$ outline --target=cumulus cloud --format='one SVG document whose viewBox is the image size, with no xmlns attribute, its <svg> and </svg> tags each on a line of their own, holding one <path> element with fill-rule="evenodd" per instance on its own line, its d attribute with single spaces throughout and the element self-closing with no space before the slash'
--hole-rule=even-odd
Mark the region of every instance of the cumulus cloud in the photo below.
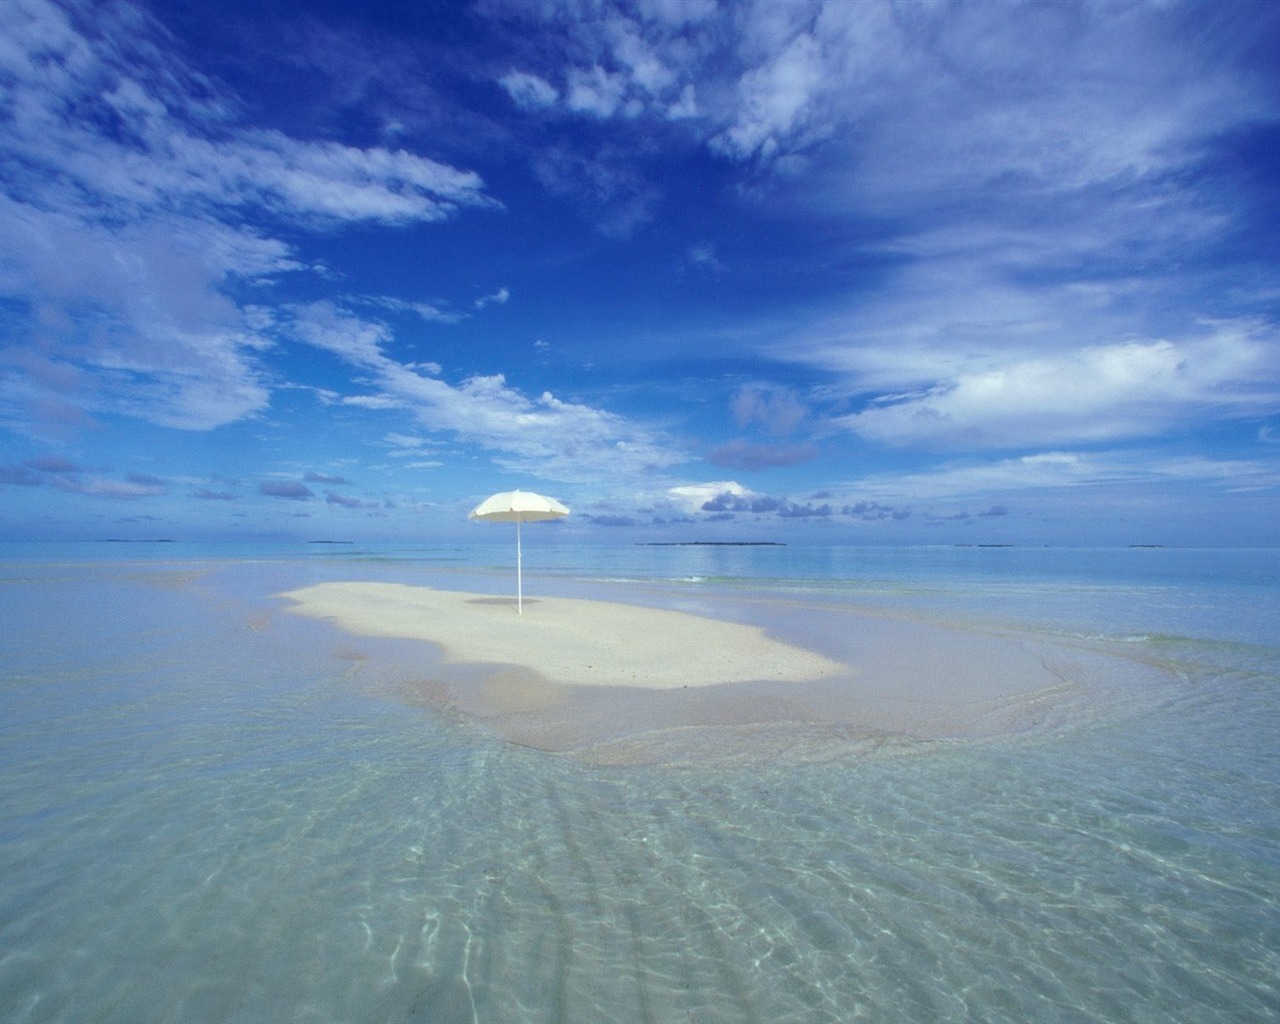
<svg viewBox="0 0 1280 1024">
<path fill-rule="evenodd" d="M 667 498 L 690 513 L 700 511 L 707 502 L 715 501 L 723 496 L 738 497 L 753 497 L 757 495 L 735 481 L 711 481 L 672 486 L 667 491 Z"/>
</svg>

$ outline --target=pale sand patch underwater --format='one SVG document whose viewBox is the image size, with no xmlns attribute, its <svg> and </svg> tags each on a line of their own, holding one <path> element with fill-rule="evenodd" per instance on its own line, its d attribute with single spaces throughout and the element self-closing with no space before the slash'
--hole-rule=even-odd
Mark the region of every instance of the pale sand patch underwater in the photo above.
<svg viewBox="0 0 1280 1024">
<path fill-rule="evenodd" d="M 680 611 L 604 601 L 554 597 L 527 601 L 521 616 L 510 599 L 391 583 L 328 582 L 286 592 L 295 613 L 332 622 L 355 635 L 427 641 L 443 652 L 447 665 L 411 684 L 410 698 L 437 702 L 443 692 L 450 705 L 497 728 L 508 739 L 545 750 L 574 751 L 600 762 L 634 762 L 734 744 L 733 736 L 787 746 L 798 735 L 880 743 L 887 737 L 935 738 L 986 735 L 1031 727 L 1060 715 L 1080 698 L 1080 682 L 1146 669 L 1088 650 L 834 609 L 803 609 L 804 632 L 820 639 L 826 654 L 778 639 L 763 628 Z"/>
</svg>

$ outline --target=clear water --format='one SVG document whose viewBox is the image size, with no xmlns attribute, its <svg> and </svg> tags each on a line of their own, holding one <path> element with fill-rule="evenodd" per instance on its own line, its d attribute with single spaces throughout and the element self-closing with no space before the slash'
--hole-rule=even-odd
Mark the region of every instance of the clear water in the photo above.
<svg viewBox="0 0 1280 1024">
<path fill-rule="evenodd" d="M 1172 669 L 1165 690 L 1039 731 L 961 741 L 806 747 L 801 736 L 786 757 L 608 769 L 508 744 L 443 705 L 411 700 L 404 667 L 432 657 L 408 644 L 370 644 L 284 613 L 273 594 L 317 580 L 367 578 L 499 591 L 510 582 L 505 548 L 215 551 L 10 548 L 0 575 L 0 1021 L 367 1022 L 1269 1021 L 1280 1015 L 1280 553 L 1176 550 L 577 548 L 533 538 L 526 548 L 526 589 L 690 607 L 861 609 L 1097 642 Z"/>
</svg>

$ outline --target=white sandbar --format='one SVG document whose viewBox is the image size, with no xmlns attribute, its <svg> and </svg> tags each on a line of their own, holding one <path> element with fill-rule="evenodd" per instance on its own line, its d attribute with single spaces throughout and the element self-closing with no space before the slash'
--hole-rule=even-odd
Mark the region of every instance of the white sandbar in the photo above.
<svg viewBox="0 0 1280 1024">
<path fill-rule="evenodd" d="M 517 616 L 514 600 L 389 583 L 331 581 L 287 592 L 295 613 L 327 621 L 354 635 L 431 643 L 440 656 L 406 662 L 402 694 L 408 701 L 440 704 L 491 726 L 513 742 L 547 751 L 568 752 L 602 765 L 751 757 L 762 760 L 833 745 L 870 744 L 873 750 L 888 737 L 920 739 L 974 737 L 1048 727 L 1103 700 L 1106 693 L 1137 690 L 1151 682 L 1146 668 L 1091 650 L 1028 635 L 988 633 L 830 607 L 778 601 L 757 603 L 752 612 L 767 617 L 772 630 L 687 612 L 603 601 L 538 596 Z"/>
<path fill-rule="evenodd" d="M 797 682 L 819 679 L 848 669 L 823 655 L 772 639 L 760 628 L 675 611 L 581 599 L 540 597 L 526 602 L 520 616 L 511 600 L 393 583 L 333 582 L 305 587 L 282 595 L 295 603 L 295 613 L 331 620 L 348 632 L 364 635 L 426 640 L 440 647 L 451 661 L 522 666 L 558 684 L 670 689 L 752 681 Z"/>
</svg>

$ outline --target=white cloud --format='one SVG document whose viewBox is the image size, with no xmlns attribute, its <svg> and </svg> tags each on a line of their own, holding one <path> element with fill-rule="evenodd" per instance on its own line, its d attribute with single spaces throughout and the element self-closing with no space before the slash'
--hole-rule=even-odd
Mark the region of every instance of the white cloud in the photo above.
<svg viewBox="0 0 1280 1024">
<path fill-rule="evenodd" d="M 780 168 L 819 139 L 837 141 L 838 161 L 825 163 L 833 197 L 846 206 L 874 209 L 998 181 L 1019 192 L 1066 189 L 1157 174 L 1180 165 L 1208 125 L 1269 119 L 1273 98 L 1231 60 L 1232 26 L 1188 45 L 1187 12 L 1161 5 L 1024 4 L 1020 5 L 851 3 L 847 0 L 729 5 L 668 2 L 628 5 L 606 2 L 538 5 L 535 25 L 554 24 L 564 45 L 547 53 L 544 74 L 514 70 L 500 81 L 509 94 L 527 108 L 563 107 L 595 118 L 698 117 L 697 131 L 729 158 L 775 160 Z M 548 77 L 567 83 L 561 94 Z"/>
<path fill-rule="evenodd" d="M 156 155 L 168 164 L 163 176 L 146 167 L 144 183 L 160 193 L 197 201 L 260 206 L 295 217 L 314 217 L 323 221 L 350 222 L 368 221 L 393 225 L 444 219 L 462 205 L 495 205 L 484 196 L 480 177 L 401 150 L 361 149 L 340 144 L 300 141 L 276 132 L 242 131 L 233 142 L 215 141 L 193 136 L 168 122 L 150 142 Z"/>
<path fill-rule="evenodd" d="M 968 497 L 1048 488 L 1053 489 L 1084 484 L 1133 480 L 1139 475 L 1132 465 L 1113 456 L 1061 451 L 1055 451 L 988 462 L 945 464 L 930 471 L 901 473 L 874 473 L 846 486 L 849 491 L 880 501 L 922 501 Z"/>
<path fill-rule="evenodd" d="M 292 321 L 286 325 L 288 330 L 301 341 L 339 356 L 347 361 L 363 367 L 377 368 L 387 362 L 382 350 L 383 346 L 393 338 L 387 325 L 358 318 L 343 310 L 331 302 L 318 302 L 307 305 L 291 307 Z"/>
<path fill-rule="evenodd" d="M 384 395 L 357 395 L 342 398 L 340 404 L 369 409 L 381 410 L 403 408 L 403 402 Z"/>
<path fill-rule="evenodd" d="M 630 8 L 608 3 L 587 7 L 547 4 L 526 8 L 532 21 L 544 30 L 547 20 L 555 24 L 565 48 L 561 54 L 549 49 L 546 74 L 513 69 L 498 82 L 517 105 L 529 111 L 554 110 L 600 119 L 651 116 L 674 121 L 698 116 L 697 81 L 702 73 L 697 61 L 711 39 L 719 38 L 722 26 L 714 0 L 704 4 L 701 0 L 663 0 Z M 563 89 L 557 89 L 549 79 L 564 82 Z"/>
<path fill-rule="evenodd" d="M 1008 190 L 1069 189 L 1161 172 L 1187 159 L 1186 145 L 1200 138 L 1207 125 L 1246 122 L 1272 106 L 1269 97 L 1249 84 L 1222 55 L 1233 45 L 1227 33 L 1205 47 L 1189 44 L 1174 23 L 1183 16 L 1158 6 L 1023 4 L 1013 17 L 1008 7 L 990 4 L 919 6 L 907 12 L 886 4 L 825 3 L 813 31 L 827 54 L 827 98 L 833 118 L 855 129 L 859 146 L 870 158 L 850 161 L 840 186 L 879 203 L 1001 180 Z"/>
<path fill-rule="evenodd" d="M 503 88 L 518 106 L 528 109 L 536 109 L 549 107 L 555 104 L 559 98 L 559 93 L 550 83 L 536 75 L 514 70 L 499 80 Z"/>
<path fill-rule="evenodd" d="M 612 51 L 615 58 L 629 73 L 627 77 L 630 85 L 651 96 L 660 97 L 675 84 L 677 76 L 664 62 L 655 48 L 642 35 L 641 27 L 629 19 L 615 17 L 606 22 L 606 30 L 611 42 Z"/>
<path fill-rule="evenodd" d="M 623 74 L 610 72 L 596 64 L 590 68 L 573 69 L 569 72 L 565 100 L 567 107 L 574 112 L 589 114 L 601 118 L 606 118 L 621 110 L 635 112 L 635 107 L 629 105 L 624 107 L 623 102 L 628 86 L 627 79 Z"/>
<path fill-rule="evenodd" d="M 78 8 L 74 17 L 58 5 L 0 4 L 0 23 L 10 43 L 0 51 L 0 69 L 9 79 L 6 145 L 17 165 L 19 186 L 33 204 L 76 208 L 86 214 L 110 199 L 115 216 L 124 204 L 145 212 L 191 202 L 210 210 L 252 203 L 294 216 L 391 223 L 439 219 L 460 205 L 490 204 L 479 176 L 406 152 L 295 139 L 276 131 L 246 128 L 237 124 L 217 85 L 190 70 L 153 41 L 164 32 L 138 9 L 123 4 Z M 80 20 L 89 23 L 93 41 L 79 31 Z"/>
<path fill-rule="evenodd" d="M 407 435 L 397 432 L 389 432 L 384 437 L 384 441 L 395 450 L 394 454 L 402 455 L 407 454 L 418 455 L 428 442 L 423 438 L 411 435 Z"/>
<path fill-rule="evenodd" d="M 377 389 L 376 395 L 360 397 L 360 404 L 403 408 L 428 430 L 452 435 L 460 442 L 487 450 L 497 465 L 558 480 L 600 483 L 605 480 L 644 477 L 688 458 L 680 448 L 656 433 L 608 411 L 559 399 L 547 391 L 534 399 L 511 387 L 502 374 L 471 377 L 453 385 L 386 356 L 384 348 L 393 339 L 386 325 L 367 322 L 328 302 L 293 308 L 293 321 L 281 326 L 295 338 L 335 354 L 367 373 Z"/>
<path fill-rule="evenodd" d="M 1208 410 L 1215 416 L 1256 414 L 1280 408 L 1280 387 L 1276 383 L 1280 359 L 1275 337 L 1259 333 L 1255 325 L 1221 324 L 1202 337 L 1173 342 L 1168 340 L 1123 342 L 1028 358 L 1012 358 L 982 371 L 967 372 L 935 384 L 919 394 L 887 396 L 836 422 L 866 438 L 889 443 L 952 447 L 1018 447 L 1067 442 L 1095 442 L 1157 434 Z"/>
<path fill-rule="evenodd" d="M 172 56 L 166 35 L 143 10 L 126 4 L 74 6 L 0 3 L 0 78 L 6 82 L 0 140 L 5 156 L 4 194 L 0 196 L 0 235 L 7 241 L 0 262 L 0 295 L 26 305 L 24 332 L 36 343 L 0 351 L 0 414 L 16 429 L 49 435 L 82 417 L 116 413 L 182 429 L 205 430 L 264 412 L 270 388 L 257 356 L 271 346 L 260 311 L 227 298 L 238 286 L 305 269 L 289 245 L 244 221 L 253 207 L 305 226 L 355 220 L 393 225 L 441 219 L 463 206 L 492 205 L 478 176 L 407 152 L 303 140 L 238 124 L 233 99 Z"/>
<path fill-rule="evenodd" d="M 231 259 L 242 266 L 266 267 L 275 255 L 251 238 L 239 245 L 228 242 L 225 232 L 197 221 L 190 232 L 170 234 L 154 225 L 114 229 L 51 211 L 38 211 L 0 196 L 0 235 L 7 239 L 6 255 L 0 262 L 0 293 L 29 301 L 31 312 L 25 343 L 0 349 L 0 416 L 21 431 L 46 437 L 75 407 L 87 415 L 122 414 L 181 429 L 204 430 L 261 413 L 269 402 L 269 389 L 255 356 L 266 344 L 234 304 L 218 292 L 208 264 L 232 251 Z M 201 241 L 221 242 L 223 246 L 206 247 Z"/>
<path fill-rule="evenodd" d="M 770 56 L 768 61 L 746 72 L 738 84 L 739 102 L 734 122 L 712 141 L 714 146 L 734 156 L 744 158 L 758 154 L 769 158 L 787 146 L 805 124 L 807 111 L 818 91 L 826 85 L 821 48 L 813 36 L 802 33 L 789 41 L 784 49 Z"/>
<path fill-rule="evenodd" d="M 697 90 L 693 84 L 685 84 L 678 96 L 668 107 L 666 111 L 667 118 L 671 120 L 686 120 L 698 117 L 701 112 L 697 98 Z"/>
<path fill-rule="evenodd" d="M 475 301 L 475 309 L 482 309 L 489 305 L 504 305 L 510 300 L 510 291 L 505 287 L 501 287 L 495 292 L 489 295 L 483 296 Z"/>
</svg>

